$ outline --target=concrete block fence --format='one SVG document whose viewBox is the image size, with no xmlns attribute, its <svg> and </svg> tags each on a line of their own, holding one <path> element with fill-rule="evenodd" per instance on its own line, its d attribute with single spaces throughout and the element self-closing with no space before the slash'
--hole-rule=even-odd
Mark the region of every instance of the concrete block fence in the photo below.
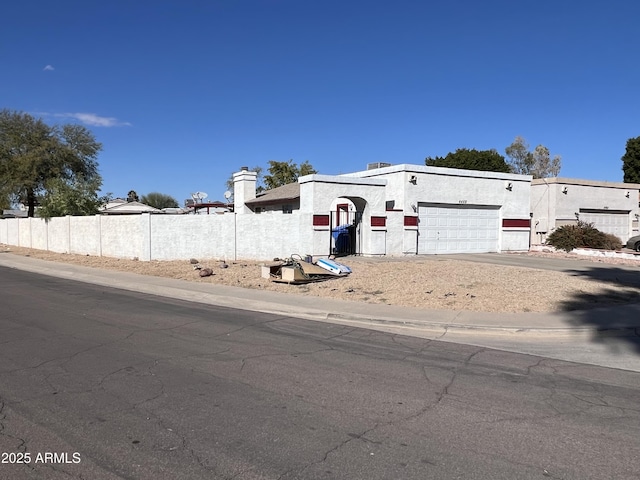
<svg viewBox="0 0 640 480">
<path fill-rule="evenodd" d="M 0 219 L 0 243 L 63 253 L 124 258 L 136 258 L 142 261 L 159 260 L 180 260 L 192 258 L 205 258 L 262 260 L 287 257 L 293 254 L 328 255 L 329 232 L 319 232 L 328 236 L 326 241 L 316 238 L 319 234 L 312 229 L 312 214 L 270 215 L 157 215 L 132 215 L 110 216 L 104 215 L 55 217 L 47 221 L 40 218 Z"/>
</svg>

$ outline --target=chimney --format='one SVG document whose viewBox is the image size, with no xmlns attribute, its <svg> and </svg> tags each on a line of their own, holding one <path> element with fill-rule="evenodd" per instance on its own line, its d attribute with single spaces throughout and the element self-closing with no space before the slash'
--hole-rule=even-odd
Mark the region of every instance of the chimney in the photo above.
<svg viewBox="0 0 640 480">
<path fill-rule="evenodd" d="M 233 174 L 234 190 L 234 212 L 238 214 L 253 213 L 250 208 L 244 205 L 246 201 L 256 198 L 256 190 L 257 172 L 248 172 L 248 167 L 241 167 L 240 171 Z"/>
</svg>

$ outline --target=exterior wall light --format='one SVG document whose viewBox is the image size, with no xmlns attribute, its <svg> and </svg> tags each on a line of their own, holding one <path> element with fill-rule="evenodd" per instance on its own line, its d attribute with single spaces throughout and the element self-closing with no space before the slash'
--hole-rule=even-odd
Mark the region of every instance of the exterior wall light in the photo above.
<svg viewBox="0 0 640 480">
<path fill-rule="evenodd" d="M 512 191 L 513 187 L 513 186 L 512 182 L 508 182 L 506 185 L 506 190 L 511 191 Z"/>
<path fill-rule="evenodd" d="M 411 175 L 409 181 L 409 183 L 411 183 L 415 185 L 417 184 L 417 176 L 415 175 Z"/>
<path fill-rule="evenodd" d="M 568 189 L 565 185 L 562 190 L 562 193 L 566 195 L 568 193 Z"/>
</svg>

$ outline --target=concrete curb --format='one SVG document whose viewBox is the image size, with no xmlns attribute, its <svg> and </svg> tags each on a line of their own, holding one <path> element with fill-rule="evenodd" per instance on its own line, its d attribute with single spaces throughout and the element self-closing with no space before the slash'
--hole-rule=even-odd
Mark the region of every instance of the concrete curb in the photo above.
<svg viewBox="0 0 640 480">
<path fill-rule="evenodd" d="M 570 325 L 567 314 L 490 314 L 485 312 L 422 310 L 392 307 L 394 315 L 372 315 L 368 310 L 384 311 L 383 305 L 372 306 L 355 302 L 329 300 L 318 297 L 300 297 L 274 292 L 198 283 L 110 270 L 102 270 L 89 267 L 47 261 L 5 253 L 0 256 L 0 266 L 103 286 L 199 303 L 279 315 L 291 316 L 311 320 L 366 328 L 419 331 L 422 336 L 433 338 L 456 335 L 506 335 L 516 338 L 526 336 L 551 336 L 555 337 L 578 336 L 583 337 L 640 336 L 640 306 L 614 307 L 620 310 L 625 307 L 633 309 L 627 317 L 639 319 L 630 324 L 606 327 Z M 610 309 L 603 309 L 603 315 L 610 319 Z"/>
<path fill-rule="evenodd" d="M 349 322 L 363 326 L 373 324 L 396 328 L 419 329 L 426 333 L 430 332 L 441 335 L 464 334 L 474 333 L 481 334 L 519 336 L 529 335 L 551 336 L 555 337 L 571 335 L 589 336 L 590 338 L 599 337 L 626 336 L 640 336 L 640 327 L 624 327 L 602 328 L 587 326 L 565 327 L 531 327 L 509 326 L 481 325 L 418 322 L 399 319 L 378 318 L 340 314 L 327 314 L 325 318 L 319 319 L 327 321 L 335 320 L 341 323 Z"/>
</svg>

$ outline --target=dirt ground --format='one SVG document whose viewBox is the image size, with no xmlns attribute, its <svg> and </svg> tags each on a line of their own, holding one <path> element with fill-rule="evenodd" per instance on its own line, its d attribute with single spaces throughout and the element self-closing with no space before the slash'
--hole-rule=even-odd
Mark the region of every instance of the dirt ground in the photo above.
<svg viewBox="0 0 640 480">
<path fill-rule="evenodd" d="M 64 262 L 90 267 L 123 271 L 205 283 L 226 285 L 354 301 L 432 309 L 448 309 L 493 312 L 549 312 L 579 308 L 590 308 L 590 301 L 596 306 L 640 301 L 640 288 L 619 286 L 561 272 L 478 263 L 433 256 L 400 258 L 388 261 L 363 257 L 349 257 L 339 260 L 353 270 L 348 277 L 334 278 L 326 281 L 301 285 L 278 284 L 261 277 L 261 262 L 245 261 L 228 262 L 224 269 L 220 260 L 197 259 L 202 267 L 212 269 L 213 275 L 202 278 L 189 261 L 142 261 L 91 256 L 62 254 L 0 244 L 0 251 L 51 261 Z M 628 264 L 640 266 L 640 261 L 607 259 L 597 259 L 600 263 Z M 525 255 L 576 257 L 575 255 L 539 253 L 532 252 Z M 583 263 L 588 259 L 575 259 Z"/>
</svg>

